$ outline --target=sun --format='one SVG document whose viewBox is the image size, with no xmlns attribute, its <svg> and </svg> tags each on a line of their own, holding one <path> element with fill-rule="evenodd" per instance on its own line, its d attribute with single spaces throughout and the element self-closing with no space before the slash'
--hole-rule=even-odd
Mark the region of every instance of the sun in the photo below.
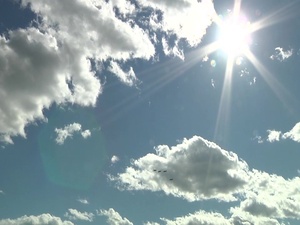
<svg viewBox="0 0 300 225">
<path fill-rule="evenodd" d="M 217 42 L 220 50 L 222 50 L 228 57 L 232 57 L 234 58 L 243 55 L 249 48 L 251 44 L 251 25 L 245 16 L 239 15 L 230 16 L 224 20 L 220 20 L 219 27 L 219 31 L 217 35 Z"/>
</svg>

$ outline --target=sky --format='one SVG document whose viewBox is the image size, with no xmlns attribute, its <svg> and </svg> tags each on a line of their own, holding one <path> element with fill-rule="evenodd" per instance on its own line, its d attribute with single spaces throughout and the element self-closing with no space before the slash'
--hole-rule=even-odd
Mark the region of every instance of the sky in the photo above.
<svg viewBox="0 0 300 225">
<path fill-rule="evenodd" d="M 296 0 L 111 0 L 0 0 L 0 225 L 185 225 L 294 225 L 300 222 L 300 75 L 300 2 Z"/>
</svg>

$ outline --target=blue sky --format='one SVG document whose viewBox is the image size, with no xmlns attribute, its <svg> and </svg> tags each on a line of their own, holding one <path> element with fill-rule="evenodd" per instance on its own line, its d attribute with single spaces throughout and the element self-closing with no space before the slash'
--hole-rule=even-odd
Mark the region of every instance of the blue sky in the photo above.
<svg viewBox="0 0 300 225">
<path fill-rule="evenodd" d="M 11 0 L 0 2 L 0 207 L 0 225 L 82 225 L 91 224 L 154 225 L 215 224 L 219 225 L 278 224 L 298 224 L 300 217 L 300 169 L 299 162 L 300 124 L 299 77 L 300 43 L 299 2 L 295 0 L 236 1 L 222 0 L 110 0 L 106 1 L 84 0 Z"/>
</svg>

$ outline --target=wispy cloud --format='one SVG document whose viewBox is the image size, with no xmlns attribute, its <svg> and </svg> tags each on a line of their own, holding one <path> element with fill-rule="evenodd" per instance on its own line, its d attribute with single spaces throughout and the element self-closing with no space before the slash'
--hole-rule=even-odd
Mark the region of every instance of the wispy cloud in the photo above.
<svg viewBox="0 0 300 225">
<path fill-rule="evenodd" d="M 126 72 L 122 69 L 118 63 L 114 61 L 111 61 L 109 66 L 107 70 L 114 74 L 124 83 L 129 86 L 133 86 L 133 85 L 137 84 L 138 80 L 134 72 L 132 67 L 131 66 L 127 72 Z"/>
<path fill-rule="evenodd" d="M 81 203 L 86 205 L 90 203 L 89 202 L 86 198 L 78 198 L 77 201 Z"/>
<path fill-rule="evenodd" d="M 97 211 L 98 215 L 102 216 L 106 216 L 107 217 L 107 221 L 108 225 L 133 225 L 132 221 L 131 223 L 126 217 L 122 218 L 122 216 L 112 208 L 111 208 L 107 210 L 99 210 Z"/>
<path fill-rule="evenodd" d="M 284 49 L 280 47 L 276 47 L 275 49 L 275 53 L 269 57 L 271 58 L 270 59 L 275 60 L 282 61 L 280 62 L 284 61 L 289 58 L 293 55 L 293 49 L 284 50 Z"/>
<path fill-rule="evenodd" d="M 65 217 L 66 217 L 71 220 L 80 220 L 92 222 L 93 220 L 94 214 L 92 213 L 85 212 L 81 212 L 75 209 L 68 209 L 68 212 L 65 213 Z"/>
</svg>

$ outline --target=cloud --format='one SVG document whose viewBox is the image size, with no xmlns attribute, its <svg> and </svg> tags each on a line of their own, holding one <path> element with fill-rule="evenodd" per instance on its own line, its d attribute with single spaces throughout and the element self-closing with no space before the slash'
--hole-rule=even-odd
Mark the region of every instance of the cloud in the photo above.
<svg viewBox="0 0 300 225">
<path fill-rule="evenodd" d="M 15 219 L 1 219 L 0 221 L 0 225 L 74 225 L 72 222 L 68 221 L 62 221 L 61 218 L 53 216 L 49 214 L 41 214 L 43 215 L 33 216 L 23 216 L 19 218 Z"/>
<path fill-rule="evenodd" d="M 93 220 L 94 214 L 92 213 L 85 212 L 81 212 L 75 209 L 68 209 L 69 212 L 66 212 L 64 216 L 71 220 L 80 220 L 92 222 Z"/>
<path fill-rule="evenodd" d="M 267 141 L 273 143 L 271 142 L 279 141 L 281 136 L 281 131 L 271 130 L 267 130 L 268 134 Z"/>
<path fill-rule="evenodd" d="M 106 216 L 107 218 L 107 223 L 110 225 L 133 225 L 132 221 L 131 223 L 126 217 L 122 218 L 120 214 L 113 209 L 111 208 L 107 210 L 98 210 L 98 215 L 102 216 Z"/>
<path fill-rule="evenodd" d="M 148 154 L 138 159 L 132 161 L 131 165 L 127 167 L 125 171 L 114 176 L 110 175 L 109 177 L 111 181 L 116 182 L 116 186 L 122 190 L 139 190 L 162 191 L 166 194 L 185 199 L 189 201 L 212 199 L 216 199 L 219 201 L 231 201 L 235 200 L 239 205 L 229 209 L 231 216 L 226 218 L 219 214 L 211 213 L 206 213 L 202 211 L 182 217 L 175 218 L 174 220 L 162 219 L 169 224 L 182 224 L 177 221 L 192 221 L 183 224 L 201 224 L 201 219 L 203 224 L 214 224 L 212 218 L 216 216 L 220 219 L 220 224 L 280 224 L 277 220 L 288 219 L 300 219 L 300 177 L 296 177 L 291 179 L 286 179 L 281 176 L 275 174 L 271 174 L 253 169 L 249 169 L 247 163 L 240 159 L 235 153 L 222 149 L 214 143 L 197 136 L 195 136 L 190 139 L 185 139 L 177 145 L 170 148 L 164 145 L 157 146 L 155 154 Z"/>
<path fill-rule="evenodd" d="M 284 133 L 281 131 L 271 130 L 267 130 L 268 134 L 267 141 L 273 143 L 271 142 L 280 141 L 283 139 L 290 139 L 296 142 L 299 142 L 300 144 L 300 122 L 296 123 L 293 128 L 289 131 Z"/>
<path fill-rule="evenodd" d="M 227 219 L 222 215 L 219 213 L 209 213 L 201 210 L 192 214 L 186 215 L 188 216 L 178 217 L 173 220 L 162 218 L 163 221 L 166 222 L 166 225 L 189 224 L 187 225 L 200 225 L 198 224 L 205 225 L 229 225 L 231 224 L 228 219 Z"/>
<path fill-rule="evenodd" d="M 261 144 L 265 141 L 263 140 L 262 136 L 258 135 L 256 135 L 253 139 L 253 140 L 257 140 L 258 143 Z"/>
<path fill-rule="evenodd" d="M 176 40 L 173 47 L 170 47 L 169 43 L 167 42 L 166 38 L 162 38 L 162 45 L 164 54 L 170 56 L 174 56 L 180 58 L 182 60 L 184 60 L 184 54 L 182 49 L 179 49 L 178 43 L 178 39 L 177 42 Z"/>
<path fill-rule="evenodd" d="M 215 16 L 215 12 L 214 8 L 213 1 L 209 0 L 204 0 L 200 2 L 192 0 L 170 0 L 166 1 L 150 0 L 139 0 L 139 3 L 143 6 L 147 7 L 151 7 L 160 11 L 163 15 L 161 21 L 155 16 L 152 17 L 152 22 L 154 29 L 158 28 L 163 32 L 167 34 L 175 34 L 178 39 L 185 39 L 190 46 L 194 46 L 198 45 L 201 41 L 202 37 L 206 34 L 206 29 L 211 25 L 213 16 Z"/>
<path fill-rule="evenodd" d="M 148 35 L 139 27 L 123 21 L 116 17 L 112 4 L 101 1 L 97 1 L 67 0 L 63 2 L 57 0 L 51 1 L 43 0 L 39 1 L 35 0 L 23 0 L 21 4 L 26 5 L 31 2 L 30 6 L 33 11 L 40 14 L 43 18 L 43 24 L 47 29 L 51 28 L 55 28 L 56 35 L 62 43 L 77 49 L 84 55 L 88 57 L 92 57 L 98 60 L 105 60 L 109 58 L 125 60 L 131 58 L 142 58 L 149 59 L 155 52 L 154 47 L 149 39 Z M 118 3 L 116 0 L 114 3 Z"/>
<path fill-rule="evenodd" d="M 81 203 L 86 205 L 90 203 L 89 202 L 87 199 L 83 198 L 80 198 L 76 200 Z"/>
<path fill-rule="evenodd" d="M 61 146 L 68 137 L 72 138 L 73 134 L 76 132 L 82 131 L 81 130 L 81 125 L 78 123 L 75 123 L 67 125 L 63 128 L 55 128 L 55 132 L 57 133 L 57 136 L 55 140 L 58 145 L 59 143 Z"/>
<path fill-rule="evenodd" d="M 0 194 L 2 194 L 3 196 L 4 192 L 3 190 L 2 190 L 0 190 Z"/>
<path fill-rule="evenodd" d="M 122 82 L 129 86 L 131 86 L 135 85 L 138 81 L 138 79 L 136 77 L 132 67 L 130 67 L 130 68 L 127 72 L 123 71 L 119 64 L 117 62 L 111 61 L 109 67 L 108 66 L 108 71 L 109 71 L 117 76 L 120 80 Z"/>
<path fill-rule="evenodd" d="M 37 14 L 37 19 L 31 23 L 31 27 L 21 29 L 11 30 L 5 35 L 0 36 L 0 80 L 0 141 L 10 144 L 14 143 L 11 137 L 18 136 L 26 137 L 25 127 L 38 121 L 47 121 L 43 111 L 53 105 L 57 105 L 69 103 L 84 106 L 95 106 L 98 97 L 103 89 L 97 72 L 93 65 L 108 62 L 108 70 L 116 74 L 122 82 L 130 86 L 136 85 L 137 80 L 133 68 L 129 67 L 129 71 L 124 71 L 117 62 L 123 63 L 136 58 L 150 60 L 156 58 L 155 45 L 159 45 L 156 33 L 163 33 L 166 40 L 173 37 L 177 44 L 182 38 L 191 46 L 198 45 L 212 22 L 212 18 L 215 13 L 212 0 L 201 1 L 187 0 L 150 1 L 140 0 L 133 4 L 129 1 L 114 0 L 110 1 L 56 0 L 51 1 L 43 0 L 20 0 L 21 7 L 27 7 Z M 183 51 L 178 48 L 177 46 L 167 49 L 166 54 L 183 56 Z M 145 12 L 146 7 L 149 13 L 149 17 L 136 16 Z"/>
<path fill-rule="evenodd" d="M 293 49 L 285 50 L 284 49 L 280 47 L 276 47 L 275 50 L 275 54 L 270 56 L 270 59 L 275 60 L 277 60 L 281 62 L 284 61 L 293 55 Z"/>
<path fill-rule="evenodd" d="M 57 135 L 56 140 L 55 138 L 56 143 L 60 145 L 64 144 L 65 140 L 68 138 L 72 138 L 74 133 L 80 133 L 83 138 L 86 139 L 91 136 L 91 134 L 90 130 L 85 130 L 81 132 L 82 128 L 81 124 L 77 123 L 74 123 L 72 124 L 67 125 L 63 128 L 55 128 L 55 130 L 54 130 Z"/>
<path fill-rule="evenodd" d="M 114 164 L 120 160 L 118 156 L 114 155 L 113 155 L 111 159 L 111 163 Z"/>
<path fill-rule="evenodd" d="M 85 139 L 91 136 L 91 134 L 90 130 L 85 130 L 81 132 L 82 137 Z"/>
<path fill-rule="evenodd" d="M 231 201 L 237 199 L 234 195 L 240 191 L 247 182 L 248 178 L 248 166 L 243 160 L 239 159 L 235 153 L 226 151 L 215 144 L 195 135 L 192 139 L 184 139 L 182 143 L 170 148 L 165 145 L 157 146 L 155 154 L 149 154 L 137 160 L 133 160 L 131 166 L 126 169 L 124 173 L 120 173 L 116 176 L 109 176 L 110 180 L 115 181 L 120 189 L 135 190 L 141 190 L 162 191 L 166 193 L 177 197 L 181 197 L 190 201 L 215 198 L 220 200 Z"/>
<path fill-rule="evenodd" d="M 283 134 L 282 137 L 284 139 L 290 139 L 297 142 L 300 142 L 300 122 L 298 122 L 291 130 Z"/>
</svg>

